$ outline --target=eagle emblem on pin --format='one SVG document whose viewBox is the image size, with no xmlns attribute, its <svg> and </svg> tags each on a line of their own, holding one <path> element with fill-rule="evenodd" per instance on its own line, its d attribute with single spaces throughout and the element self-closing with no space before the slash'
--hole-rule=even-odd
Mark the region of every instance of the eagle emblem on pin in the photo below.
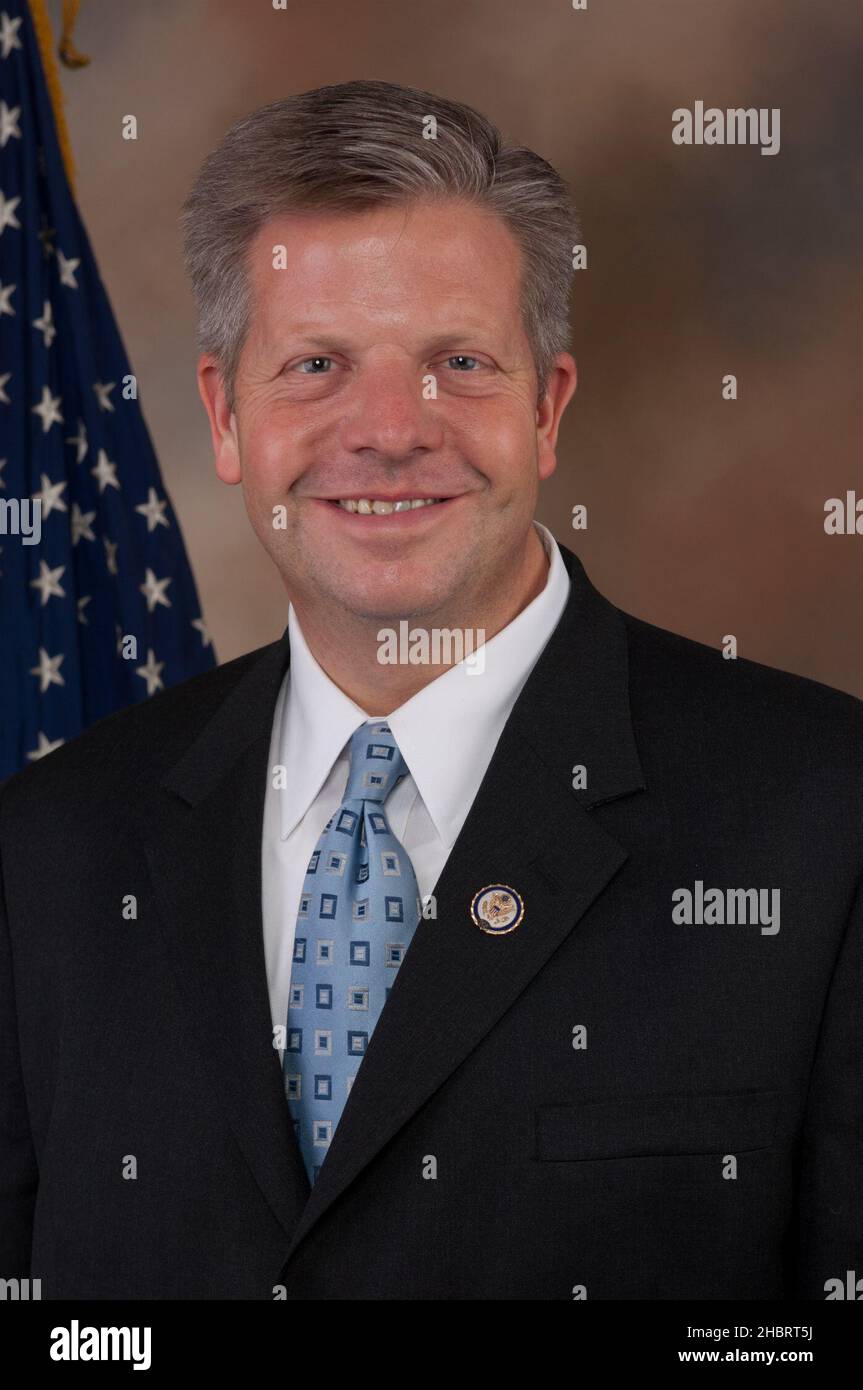
<svg viewBox="0 0 863 1390">
<path fill-rule="evenodd" d="M 508 885 L 494 884 L 485 887 L 475 894 L 470 907 L 472 922 L 485 933 L 493 935 L 502 935 L 513 931 L 523 920 L 525 908 L 524 902 L 519 893 Z"/>
</svg>

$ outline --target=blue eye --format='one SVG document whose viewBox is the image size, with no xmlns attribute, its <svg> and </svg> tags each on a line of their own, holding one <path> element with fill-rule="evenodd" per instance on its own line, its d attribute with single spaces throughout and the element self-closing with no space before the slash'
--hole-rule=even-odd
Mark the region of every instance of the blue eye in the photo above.
<svg viewBox="0 0 863 1390">
<path fill-rule="evenodd" d="M 468 363 L 473 363 L 476 365 L 480 365 L 477 359 L 467 355 L 462 355 L 461 354 L 451 356 L 446 360 L 450 363 L 456 362 L 461 364 Z M 457 370 L 462 370 L 461 365 Z"/>
<path fill-rule="evenodd" d="M 331 363 L 332 359 L 325 356 L 315 356 L 305 360 L 299 364 L 301 371 L 308 363 L 317 364 Z M 314 372 L 303 372 L 303 374 L 321 374 L 313 371 Z"/>
</svg>

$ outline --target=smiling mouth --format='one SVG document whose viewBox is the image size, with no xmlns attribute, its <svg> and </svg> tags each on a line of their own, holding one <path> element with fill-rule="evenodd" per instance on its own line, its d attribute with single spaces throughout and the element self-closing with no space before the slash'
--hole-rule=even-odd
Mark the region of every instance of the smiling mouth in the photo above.
<svg viewBox="0 0 863 1390">
<path fill-rule="evenodd" d="M 406 512 L 437 505 L 450 499 L 424 497 L 391 499 L 364 497 L 362 498 L 329 499 L 332 504 L 347 512 L 362 515 L 386 515 Z"/>
</svg>

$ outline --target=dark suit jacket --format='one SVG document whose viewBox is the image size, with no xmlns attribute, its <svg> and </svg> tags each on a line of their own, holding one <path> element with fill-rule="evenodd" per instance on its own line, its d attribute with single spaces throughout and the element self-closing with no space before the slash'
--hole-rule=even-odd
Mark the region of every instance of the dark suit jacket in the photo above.
<svg viewBox="0 0 863 1390">
<path fill-rule="evenodd" d="M 287 1299 L 573 1299 L 824 1299 L 824 1282 L 863 1267 L 863 704 L 838 691 L 701 646 L 621 613 L 594 590 L 575 556 L 561 548 L 574 585 L 567 608 L 516 704 L 466 822 L 436 886 L 437 918 L 418 925 L 311 1197 L 289 1121 L 267 997 L 261 921 L 261 829 L 273 706 L 289 656 L 286 638 L 111 717 L 5 783 L 0 799 L 3 888 L 0 917 L 0 1275 L 42 1278 L 42 1297 L 271 1299 L 280 1284 Z M 781 889 L 781 925 L 674 923 L 673 892 L 708 888 Z M 468 908 L 477 889 L 500 882 L 519 890 L 526 918 L 514 932 L 494 938 L 473 925 Z M 573 766 L 586 766 L 587 786 L 573 789 Z M 137 899 L 137 918 L 123 916 L 126 895 Z"/>
</svg>

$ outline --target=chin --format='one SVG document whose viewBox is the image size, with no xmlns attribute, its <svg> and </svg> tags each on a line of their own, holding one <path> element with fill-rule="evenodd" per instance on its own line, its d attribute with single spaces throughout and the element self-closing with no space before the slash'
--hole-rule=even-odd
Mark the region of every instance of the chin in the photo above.
<svg viewBox="0 0 863 1390">
<path fill-rule="evenodd" d="M 415 615 L 420 619 L 424 613 L 434 613 L 446 607 L 451 591 L 451 585 L 418 582 L 416 574 L 411 574 L 401 583 L 368 583 L 361 585 L 345 585 L 342 590 L 331 595 L 347 611 L 357 617 L 386 623 Z"/>
<path fill-rule="evenodd" d="M 458 587 L 454 582 L 453 566 L 437 562 L 427 565 L 399 562 L 366 562 L 362 570 L 346 570 L 339 574 L 333 574 L 329 586 L 330 597 L 358 616 L 381 618 L 406 616 L 411 613 L 431 612 L 449 603 Z"/>
<path fill-rule="evenodd" d="M 415 617 L 421 619 L 423 614 L 437 610 L 439 603 L 428 596 L 406 588 L 403 595 L 366 593 L 345 595 L 340 598 L 340 602 L 345 609 L 357 618 L 375 622 L 385 625 L 395 625 L 402 619 Z"/>
</svg>

